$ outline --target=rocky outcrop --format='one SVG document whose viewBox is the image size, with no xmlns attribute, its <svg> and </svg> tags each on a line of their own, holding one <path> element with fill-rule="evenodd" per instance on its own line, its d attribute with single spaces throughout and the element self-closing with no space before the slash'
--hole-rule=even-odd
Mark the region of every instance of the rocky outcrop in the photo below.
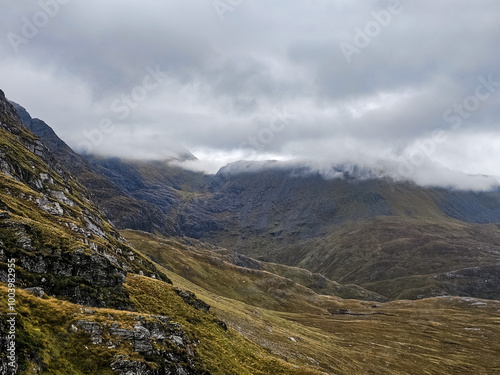
<svg viewBox="0 0 500 375">
<path fill-rule="evenodd" d="M 135 374 L 154 375 L 174 374 L 179 375 L 210 375 L 207 371 L 200 369 L 195 352 L 197 344 L 186 335 L 180 325 L 172 322 L 167 316 L 154 316 L 150 317 L 138 316 L 133 328 L 123 328 L 119 323 L 105 324 L 84 320 L 80 320 L 71 324 L 70 330 L 75 333 L 82 331 L 87 335 L 92 345 L 115 349 L 126 348 L 132 348 L 132 352 L 144 357 L 143 362 L 122 354 L 116 355 L 109 367 L 118 374 L 125 375 Z"/>
<path fill-rule="evenodd" d="M 192 306 L 198 310 L 200 310 L 206 313 L 208 313 L 210 309 L 210 306 L 203 301 L 195 297 L 197 296 L 192 292 L 183 290 L 182 290 L 178 288 L 173 288 L 177 295 L 178 295 L 183 299 L 185 303 Z"/>
</svg>

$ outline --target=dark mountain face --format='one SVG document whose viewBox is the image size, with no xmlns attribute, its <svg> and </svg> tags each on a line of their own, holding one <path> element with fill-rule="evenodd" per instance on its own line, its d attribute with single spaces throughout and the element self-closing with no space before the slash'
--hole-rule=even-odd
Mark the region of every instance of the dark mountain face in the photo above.
<svg viewBox="0 0 500 375">
<path fill-rule="evenodd" d="M 66 143 L 62 141 L 46 123 L 38 119 L 33 119 L 25 109 L 16 103 L 12 103 L 16 109 L 25 126 L 29 129 L 45 143 L 62 165 L 80 181 L 91 193 L 93 198 L 111 221 L 119 230 L 128 228 L 171 235 L 179 234 L 170 214 L 171 208 L 179 205 L 180 199 L 175 189 L 182 189 L 189 179 L 195 184 L 194 180 L 201 178 L 200 174 L 189 173 L 179 168 L 171 168 L 165 163 L 142 163 L 130 161 L 125 161 L 115 158 L 108 159 L 91 156 L 84 157 L 74 152 Z M 186 153 L 185 158 L 193 158 Z"/>
</svg>

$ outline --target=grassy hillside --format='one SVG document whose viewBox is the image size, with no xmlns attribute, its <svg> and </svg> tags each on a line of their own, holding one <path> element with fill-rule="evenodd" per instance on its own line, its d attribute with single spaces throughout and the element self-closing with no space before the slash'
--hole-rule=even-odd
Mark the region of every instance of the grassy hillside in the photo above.
<svg viewBox="0 0 500 375">
<path fill-rule="evenodd" d="M 126 230 L 121 232 L 128 241 L 141 253 L 179 275 L 219 295 L 267 308 L 286 311 L 300 311 L 309 312 L 317 299 L 317 294 L 322 294 L 340 297 L 384 301 L 384 297 L 355 285 L 341 285 L 319 275 L 314 275 L 305 270 L 281 265 L 254 261 L 250 259 L 246 260 L 252 268 L 238 266 L 233 263 L 242 263 L 237 254 L 225 249 L 219 248 L 193 240 L 184 240 L 176 238 L 167 238 L 155 236 L 144 232 Z M 299 298 L 291 299 L 291 295 Z"/>
<path fill-rule="evenodd" d="M 253 301 L 245 297 L 246 291 L 239 290 L 243 297 L 226 298 L 227 290 L 238 291 L 227 284 L 240 285 L 245 281 L 259 288 L 259 279 L 246 278 L 242 273 L 230 273 L 227 279 L 217 281 L 211 277 L 205 285 L 214 289 L 208 290 L 158 265 L 159 271 L 167 273 L 174 285 L 152 278 L 129 274 L 124 285 L 133 307 L 133 311 L 83 307 L 47 296 L 39 298 L 19 289 L 16 304 L 18 319 L 18 350 L 20 357 L 21 374 L 114 374 L 125 368 L 154 370 L 161 363 L 196 374 L 208 371 L 213 374 L 445 374 L 494 373 L 500 369 L 500 363 L 497 354 L 500 349 L 500 302 L 457 297 L 383 303 L 347 300 L 311 294 L 306 302 L 300 303 L 306 294 L 302 288 L 282 289 L 291 305 L 271 303 L 277 297 L 274 290 L 258 292 L 268 299 Z M 179 293 L 179 289 L 195 291 L 196 295 L 211 306 L 209 313 L 190 305 Z M 164 333 L 150 338 L 150 348 L 134 334 L 146 327 L 152 332 L 154 327 Z M 6 300 L 6 287 L 0 283 L 0 300 Z M 2 303 L 0 310 L 5 317 L 6 306 Z M 222 321 L 230 326 L 228 331 Z M 3 317 L 0 325 L 5 328 Z"/>
<path fill-rule="evenodd" d="M 486 298 L 500 299 L 500 280 L 498 276 L 500 263 L 500 228 L 495 224 L 473 224 L 451 219 L 424 219 L 390 216 L 382 216 L 372 219 L 346 223 L 336 226 L 331 226 L 327 234 L 317 237 L 292 243 L 285 243 L 270 236 L 244 236 L 240 239 L 228 238 L 221 243 L 235 243 L 232 248 L 258 260 L 296 267 L 324 275 L 328 278 L 342 284 L 355 284 L 392 299 L 429 297 L 448 294 Z"/>
<path fill-rule="evenodd" d="M 200 253 L 191 273 L 179 275 L 160 266 L 162 271 L 167 273 L 176 286 L 194 291 L 199 297 L 212 306 L 212 310 L 231 327 L 256 343 L 270 350 L 274 355 L 284 358 L 297 365 L 305 365 L 332 374 L 448 374 L 494 373 L 500 369 L 500 361 L 497 356 L 500 334 L 500 302 L 454 297 L 384 303 L 340 299 L 332 297 L 305 293 L 303 289 L 287 285 L 281 292 L 288 303 L 280 304 L 272 301 L 279 301 L 279 283 L 266 290 L 259 289 L 260 299 L 251 299 L 249 282 L 253 288 L 259 288 L 265 276 L 249 277 L 245 272 L 228 272 L 223 266 L 224 276 L 217 276 L 210 272 L 201 272 L 199 268 L 211 269 L 215 260 L 204 255 Z M 193 249 L 184 248 L 175 241 L 162 240 L 160 244 L 155 245 L 150 235 L 126 231 L 125 236 L 137 244 L 142 242 L 141 251 L 148 251 L 155 256 L 157 261 L 176 271 L 183 268 L 173 262 L 176 258 L 178 262 L 189 262 L 194 253 Z M 161 263 L 170 258 L 169 264 Z M 161 255 L 160 247 L 167 255 Z"/>
<path fill-rule="evenodd" d="M 116 374 L 112 367 L 119 368 L 119 360 L 134 363 L 135 368 L 158 369 L 158 364 L 172 362 L 171 372 L 181 368 L 189 372 L 175 372 L 171 373 L 208 374 L 320 374 L 321 372 L 305 368 L 295 368 L 283 360 L 270 355 L 268 351 L 251 342 L 232 330 L 226 330 L 215 316 L 198 310 L 187 304 L 177 294 L 172 286 L 161 281 L 129 274 L 126 285 L 137 312 L 131 312 L 109 309 L 87 308 L 50 297 L 38 298 L 22 290 L 18 292 L 16 307 L 19 314 L 17 318 L 17 349 L 20 356 L 19 374 L 111 374 Z M 160 333 L 169 334 L 166 338 L 157 337 L 151 339 L 153 349 L 149 355 L 137 347 L 137 325 L 155 324 Z M 0 300 L 6 300 L 7 288 L 0 284 Z M 4 303 L 0 307 L 2 315 L 1 326 L 5 327 L 4 315 L 7 311 Z M 128 339 L 125 330 L 132 332 Z"/>
</svg>

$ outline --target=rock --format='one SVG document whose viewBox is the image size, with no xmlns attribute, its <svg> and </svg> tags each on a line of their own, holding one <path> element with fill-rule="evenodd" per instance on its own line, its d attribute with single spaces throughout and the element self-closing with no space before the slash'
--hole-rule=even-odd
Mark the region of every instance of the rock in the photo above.
<svg viewBox="0 0 500 375">
<path fill-rule="evenodd" d="M 20 230 L 16 233 L 17 237 L 17 243 L 22 249 L 27 250 L 31 250 L 32 241 L 31 240 L 24 231 L 25 230 Z"/>
<path fill-rule="evenodd" d="M 47 183 L 51 185 L 55 184 L 54 183 L 54 181 L 52 177 L 47 173 L 40 173 L 40 178 L 43 183 Z"/>
<path fill-rule="evenodd" d="M 103 230 L 95 224 L 87 217 L 85 217 L 86 225 L 87 223 L 87 228 L 94 234 L 102 238 L 106 238 L 106 236 Z"/>
<path fill-rule="evenodd" d="M 262 270 L 263 268 L 260 262 L 250 258 L 238 253 L 234 253 L 234 263 L 237 267 L 238 266 L 251 269 Z"/>
<path fill-rule="evenodd" d="M 138 323 L 134 328 L 134 351 L 135 351 L 141 354 L 150 354 L 153 348 L 150 339 L 151 334 L 149 330 L 140 324 Z"/>
<path fill-rule="evenodd" d="M 132 330 L 123 329 L 119 328 L 112 328 L 110 331 L 111 334 L 116 336 L 120 336 L 122 339 L 127 340 L 133 340 L 135 335 L 134 331 Z M 114 324 L 117 326 L 118 326 L 116 323 Z"/>
<path fill-rule="evenodd" d="M 39 287 L 33 287 L 29 288 L 26 288 L 25 290 L 30 293 L 39 298 L 42 298 L 45 294 L 45 292 L 43 288 Z"/>
<path fill-rule="evenodd" d="M 208 313 L 210 309 L 210 306 L 203 301 L 195 297 L 197 296 L 192 292 L 188 291 L 184 291 L 180 289 L 174 287 L 174 291 L 184 300 L 184 302 L 203 312 Z"/>
<path fill-rule="evenodd" d="M 10 213 L 5 211 L 1 211 L 3 212 L 0 212 L 0 220 L 10 219 L 11 217 Z"/>
<path fill-rule="evenodd" d="M 102 331 L 98 323 L 94 322 L 86 321 L 81 320 L 76 322 L 77 327 L 79 327 L 85 331 L 85 332 L 90 334 L 90 338 L 93 344 L 96 345 L 101 344 L 103 340 L 101 336 L 102 335 Z"/>
<path fill-rule="evenodd" d="M 71 207 L 75 207 L 73 206 L 75 205 L 73 201 L 66 197 L 65 193 L 63 191 L 55 190 L 50 190 L 49 192 L 50 196 L 67 205 Z"/>
<path fill-rule="evenodd" d="M 107 348 L 129 348 L 131 343 L 134 352 L 148 357 L 157 359 L 152 363 L 133 360 L 123 355 L 116 356 L 110 365 L 112 370 L 124 375 L 148 374 L 153 375 L 167 374 L 204 375 L 209 375 L 208 372 L 195 370 L 193 367 L 196 362 L 196 355 L 191 348 L 193 344 L 183 331 L 179 324 L 171 323 L 169 317 L 159 316 L 151 316 L 147 317 L 139 316 L 133 329 L 125 329 L 115 322 L 109 326 L 105 324 L 100 325 L 94 322 L 80 320 L 70 325 L 70 330 L 76 333 L 80 328 L 89 335 L 94 345 L 103 345 Z M 104 343 L 102 338 L 112 336 Z"/>
<path fill-rule="evenodd" d="M 116 355 L 114 362 L 111 363 L 111 369 L 121 375 L 150 375 L 154 373 L 152 371 L 146 363 L 136 361 L 132 361 L 128 360 L 126 356 L 122 355 Z"/>
<path fill-rule="evenodd" d="M 53 215 L 58 216 L 63 216 L 64 214 L 64 210 L 63 210 L 58 202 L 52 202 L 50 201 L 45 197 L 41 198 L 38 198 L 36 201 L 40 208 L 46 212 Z"/>
<path fill-rule="evenodd" d="M 224 331 L 228 331 L 228 328 L 226 323 L 220 320 L 217 320 L 217 326 L 218 324 L 220 328 L 221 327 Z"/>
</svg>

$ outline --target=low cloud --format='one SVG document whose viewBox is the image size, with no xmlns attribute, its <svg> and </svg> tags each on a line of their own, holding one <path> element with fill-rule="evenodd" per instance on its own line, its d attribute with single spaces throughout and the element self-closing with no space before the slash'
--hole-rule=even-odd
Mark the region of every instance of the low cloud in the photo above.
<svg viewBox="0 0 500 375">
<path fill-rule="evenodd" d="M 297 2 L 256 0 L 243 2 L 220 18 L 211 2 L 146 0 L 140 3 L 117 1 L 58 1 L 60 8 L 36 34 L 16 50 L 7 36 L 13 33 L 22 36 L 26 18 L 29 22 L 41 8 L 38 2 L 21 0 L 4 4 L 0 19 L 0 33 L 5 36 L 0 43 L 0 86 L 9 98 L 26 107 L 31 114 L 44 120 L 73 148 L 105 155 L 140 158 L 161 158 L 188 149 L 200 160 L 183 163 L 185 167 L 213 172 L 226 163 L 238 160 L 311 160 L 322 165 L 358 164 L 401 171 L 401 163 L 410 163 L 411 170 L 403 176 L 422 184 L 450 185 L 465 188 L 487 188 L 491 183 L 480 175 L 500 176 L 499 156 L 500 76 L 498 65 L 500 25 L 496 16 L 500 10 L 500 3 L 495 0 L 484 0 L 478 3 L 447 0 L 400 1 L 401 10 L 391 17 L 348 62 L 340 46 L 344 43 L 354 43 L 359 29 L 366 33 L 376 14 L 384 14 L 394 1 L 340 1 L 314 0 Z M 143 83 L 148 67 L 162 70 L 163 83 L 134 103 L 125 117 L 112 106 Z M 438 131 L 446 132 L 446 141 L 436 143 L 421 161 L 415 156 L 423 142 L 433 138 Z M 481 78 L 495 82 L 480 92 L 482 99 L 474 101 Z M 276 114 L 285 110 L 291 116 L 277 123 Z M 445 114 L 462 116 L 459 128 Z"/>
</svg>

